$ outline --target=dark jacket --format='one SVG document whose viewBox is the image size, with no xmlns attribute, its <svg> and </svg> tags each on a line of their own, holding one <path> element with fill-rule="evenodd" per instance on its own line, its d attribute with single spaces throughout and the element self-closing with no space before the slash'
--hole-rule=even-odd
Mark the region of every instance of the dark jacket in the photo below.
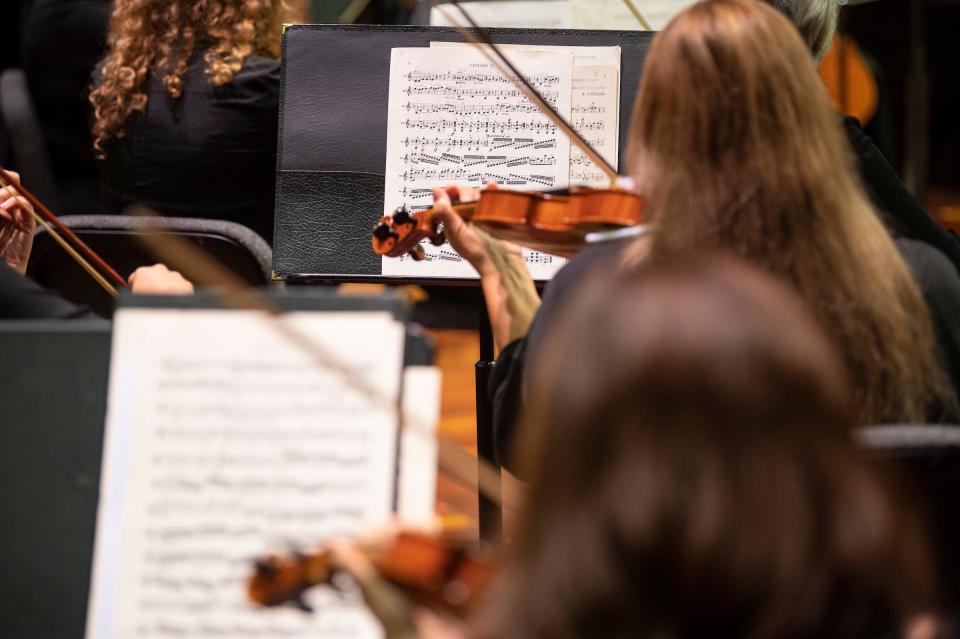
<svg viewBox="0 0 960 639">
<path fill-rule="evenodd" d="M 0 319 L 67 319 L 83 317 L 94 317 L 88 310 L 74 305 L 55 294 L 42 288 L 32 280 L 22 275 L 2 262 L 0 262 Z"/>
<path fill-rule="evenodd" d="M 941 251 L 960 273 L 960 239 L 954 232 L 943 229 L 922 207 L 914 195 L 908 190 L 890 164 L 864 132 L 856 119 L 849 117 L 844 119 L 844 127 L 857 162 L 862 180 L 870 198 L 885 225 L 893 236 L 921 241 Z"/>
<path fill-rule="evenodd" d="M 171 98 L 156 75 L 147 81 L 148 102 L 144 111 L 131 115 L 125 137 L 111 141 L 105 146 L 106 158 L 102 163 L 104 186 L 111 212 L 119 213 L 130 204 L 139 203 L 166 215 L 222 219 L 241 223 L 253 229 L 269 241 L 272 237 L 280 75 L 279 61 L 252 55 L 231 83 L 214 87 L 207 79 L 202 56 L 190 64 L 183 78 L 183 95 L 177 99 Z"/>
</svg>

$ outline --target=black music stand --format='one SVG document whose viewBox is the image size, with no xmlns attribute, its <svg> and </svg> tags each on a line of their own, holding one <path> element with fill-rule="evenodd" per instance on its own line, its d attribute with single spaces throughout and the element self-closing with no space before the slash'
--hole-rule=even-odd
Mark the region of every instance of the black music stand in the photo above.
<svg viewBox="0 0 960 639">
<path fill-rule="evenodd" d="M 464 41 L 453 28 L 411 26 L 296 25 L 286 28 L 283 40 L 283 72 L 278 157 L 273 268 L 275 279 L 291 284 L 337 284 L 347 282 L 398 284 L 477 286 L 476 280 L 384 277 L 381 273 L 381 258 L 370 250 L 370 233 L 383 205 L 389 78 L 391 50 L 397 47 L 428 47 L 432 41 Z M 622 51 L 620 156 L 624 157 L 629 121 L 645 56 L 654 34 L 649 32 L 522 29 L 491 29 L 492 36 L 497 43 L 581 46 L 620 46 Z M 487 461 L 493 462 L 491 410 L 486 389 L 494 358 L 493 342 L 485 309 L 480 307 L 481 360 L 477 365 L 477 453 Z M 485 537 L 495 536 L 499 528 L 500 508 L 480 495 L 480 528 Z"/>
<path fill-rule="evenodd" d="M 0 510 L 5 516 L 4 542 L 0 548 L 0 563 L 4 568 L 0 581 L 0 625 L 4 637 L 44 637 L 50 639 L 71 639 L 84 636 L 98 503 L 111 345 L 111 322 L 96 320 L 56 320 L 0 321 L 0 350 L 9 373 L 0 386 L 0 403 L 4 408 L 0 440 Z M 392 297 L 335 296 L 319 289 L 299 289 L 289 293 L 271 291 L 271 302 L 289 311 L 388 311 L 404 321 L 408 311 L 403 303 Z M 124 296 L 122 305 L 150 308 L 223 308 L 221 301 L 198 294 L 192 297 Z M 404 366 L 430 365 L 433 359 L 432 345 L 422 335 L 408 331 L 404 347 Z"/>
</svg>

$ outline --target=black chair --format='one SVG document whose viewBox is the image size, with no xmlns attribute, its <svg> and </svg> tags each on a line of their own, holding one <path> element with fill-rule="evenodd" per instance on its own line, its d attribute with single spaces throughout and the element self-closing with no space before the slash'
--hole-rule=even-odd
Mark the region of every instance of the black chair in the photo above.
<svg viewBox="0 0 960 639">
<path fill-rule="evenodd" d="M 223 264 L 251 285 L 262 286 L 271 281 L 272 252 L 265 240 L 248 228 L 237 223 L 219 220 L 187 218 L 146 218 L 127 216 L 94 215 L 90 216 L 65 216 L 60 219 L 109 264 L 125 277 L 141 266 L 148 265 L 161 261 L 146 248 L 138 238 L 150 233 L 172 233 L 190 241 L 208 255 Z M 109 317 L 113 309 L 113 300 L 66 253 L 41 227 L 36 234 L 27 274 L 44 287 L 56 291 L 74 303 L 87 306 L 102 316 Z M 168 263 L 173 270 L 188 270 L 189 265 Z"/>
<path fill-rule="evenodd" d="M 60 197 L 50 158 L 29 89 L 25 72 L 17 68 L 10 68 L 0 73 L 0 119 L 3 131 L 1 137 L 6 140 L 9 167 L 18 171 L 25 186 L 51 209 L 55 211 L 60 211 Z"/>
<path fill-rule="evenodd" d="M 960 481 L 960 425 L 884 425 L 867 427 L 859 430 L 856 435 L 858 443 L 883 460 L 892 464 L 908 481 L 909 494 L 918 502 L 926 517 L 933 539 L 947 601 L 954 610 L 960 610 L 960 509 L 957 498 Z"/>
</svg>

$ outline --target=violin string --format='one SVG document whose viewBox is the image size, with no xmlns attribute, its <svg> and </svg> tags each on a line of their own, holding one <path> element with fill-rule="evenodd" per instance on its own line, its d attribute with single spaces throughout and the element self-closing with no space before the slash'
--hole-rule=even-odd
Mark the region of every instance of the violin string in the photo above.
<svg viewBox="0 0 960 639">
<path fill-rule="evenodd" d="M 650 24 L 641 13 L 635 4 L 632 0 L 622 0 L 634 17 L 646 31 L 654 31 Z"/>
<path fill-rule="evenodd" d="M 511 507 L 518 507 L 515 503 L 503 504 L 500 488 L 500 471 L 487 461 L 472 456 L 446 440 L 430 425 L 420 420 L 411 419 L 397 404 L 368 382 L 353 367 L 337 358 L 313 338 L 287 320 L 283 310 L 262 293 L 255 290 L 226 267 L 181 238 L 168 234 L 145 233 L 140 238 L 160 259 L 186 271 L 185 275 L 200 286 L 209 287 L 209 291 L 231 308 L 261 311 L 270 319 L 269 325 L 283 337 L 307 354 L 321 367 L 334 373 L 373 403 L 388 410 L 397 417 L 401 430 L 438 440 L 438 462 L 441 469 L 459 482 L 477 489 L 493 501 Z M 143 216 L 154 217 L 142 207 L 136 207 L 130 212 Z"/>
<path fill-rule="evenodd" d="M 68 240 L 79 250 L 70 253 L 75 260 L 81 252 L 87 257 L 82 262 L 91 261 L 120 287 L 127 288 L 127 281 L 120 275 L 70 229 L 37 198 L 25 187 L 20 183 L 4 168 L 0 165 L 0 186 L 9 186 L 28 201 L 38 212 Z M 89 272 L 81 261 L 80 265 Z"/>
<path fill-rule="evenodd" d="M 617 171 L 603 158 L 529 82 L 526 78 L 505 55 L 494 42 L 488 31 L 477 24 L 462 5 L 456 0 L 448 0 L 443 5 L 437 0 L 430 0 L 432 6 L 436 9 L 449 21 L 460 34 L 472 44 L 509 80 L 535 104 L 570 140 L 577 147 L 611 180 L 611 187 L 619 177 Z M 475 33 L 472 32 L 450 13 L 444 5 L 449 4 L 459 11 Z"/>
</svg>

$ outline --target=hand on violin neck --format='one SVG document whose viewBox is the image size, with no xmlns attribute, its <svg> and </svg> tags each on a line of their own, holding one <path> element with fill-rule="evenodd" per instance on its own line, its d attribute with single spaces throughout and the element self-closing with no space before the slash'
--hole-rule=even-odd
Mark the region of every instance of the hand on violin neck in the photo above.
<svg viewBox="0 0 960 639">
<path fill-rule="evenodd" d="M 0 256 L 7 265 L 25 275 L 31 251 L 36 224 L 33 209 L 29 202 L 17 193 L 11 185 L 0 189 Z M 10 171 L 11 176 L 19 183 L 19 175 Z"/>
<path fill-rule="evenodd" d="M 455 185 L 444 188 L 433 188 L 435 214 L 444 227 L 444 233 L 448 241 L 457 253 L 471 264 L 482 277 L 492 274 L 495 268 L 489 253 L 489 246 L 481 240 L 478 230 L 466 222 L 453 208 L 454 203 L 467 203 L 475 201 L 479 198 L 479 189 Z"/>
<path fill-rule="evenodd" d="M 539 306 L 539 300 L 534 283 L 523 259 L 522 249 L 517 245 L 497 239 L 464 221 L 453 209 L 453 203 L 476 201 L 481 193 L 477 188 L 450 186 L 445 189 L 434 188 L 434 209 L 439 219 L 444 225 L 446 237 L 455 250 L 475 268 L 480 275 L 496 348 L 500 350 L 512 341 L 525 335 Z M 488 189 L 497 188 L 496 184 L 489 184 Z"/>
</svg>

